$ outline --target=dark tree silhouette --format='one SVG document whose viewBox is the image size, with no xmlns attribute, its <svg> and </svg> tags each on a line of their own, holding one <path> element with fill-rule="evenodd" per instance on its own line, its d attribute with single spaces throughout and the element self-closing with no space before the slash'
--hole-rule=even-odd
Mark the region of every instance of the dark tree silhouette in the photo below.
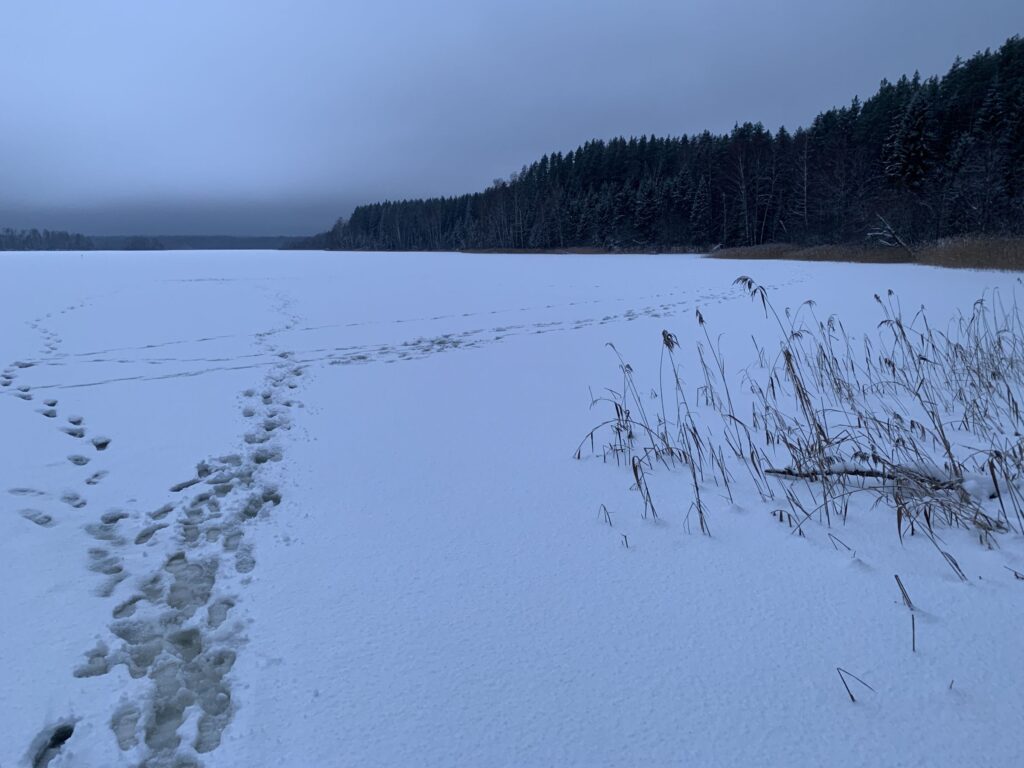
<svg viewBox="0 0 1024 768">
<path fill-rule="evenodd" d="M 615 250 L 754 245 L 780 241 L 814 244 L 863 240 L 882 218 L 906 243 L 967 234 L 1024 235 L 1024 40 L 1014 36 L 996 51 L 985 50 L 966 61 L 958 59 L 944 78 L 901 77 L 895 84 L 884 80 L 873 97 L 820 113 L 808 128 L 772 133 L 759 123 L 740 123 L 727 135 L 622 138 L 590 141 L 567 154 L 550 154 L 484 191 L 456 197 L 383 202 L 357 207 L 348 220 L 300 244 L 309 248 L 403 250 L 599 248 Z"/>
<path fill-rule="evenodd" d="M 82 235 L 59 231 L 40 230 L 35 229 L 27 230 L 15 230 L 8 228 L 0 230 L 0 251 L 46 251 L 91 250 L 95 247 L 90 239 Z"/>
</svg>

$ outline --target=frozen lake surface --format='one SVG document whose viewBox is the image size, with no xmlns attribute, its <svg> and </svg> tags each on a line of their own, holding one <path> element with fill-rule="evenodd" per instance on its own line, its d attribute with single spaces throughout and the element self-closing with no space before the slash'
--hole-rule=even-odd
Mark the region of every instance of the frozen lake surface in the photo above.
<svg viewBox="0 0 1024 768">
<path fill-rule="evenodd" d="M 874 295 L 893 290 L 908 317 L 922 305 L 939 326 L 996 288 L 1008 302 L 1022 289 L 1015 275 L 911 266 L 718 261 L 691 256 L 537 256 L 272 252 L 168 252 L 148 254 L 1 254 L 0 440 L 0 766 L 491 765 L 1012 765 L 1022 758 L 1019 729 L 1024 713 L 1024 580 L 1024 540 L 1013 530 L 980 542 L 977 530 L 947 528 L 940 537 L 967 577 L 960 580 L 925 535 L 899 536 L 894 512 L 856 496 L 846 521 L 809 519 L 796 535 L 738 464 L 729 491 L 706 477 L 701 488 L 712 536 L 700 535 L 688 472 L 654 464 L 647 475 L 658 519 L 646 513 L 629 469 L 576 446 L 608 410 L 590 399 L 624 382 L 613 348 L 631 365 L 641 397 L 659 412 L 663 329 L 676 334 L 685 389 L 696 404 L 704 381 L 694 345 L 719 347 L 737 400 L 761 364 L 756 346 L 778 350 L 778 329 L 734 278 L 751 275 L 780 312 L 812 298 L 818 318 L 836 314 L 850 334 L 876 334 L 881 315 Z M 913 649 L 909 614 L 893 575 L 898 573 L 915 605 Z"/>
</svg>

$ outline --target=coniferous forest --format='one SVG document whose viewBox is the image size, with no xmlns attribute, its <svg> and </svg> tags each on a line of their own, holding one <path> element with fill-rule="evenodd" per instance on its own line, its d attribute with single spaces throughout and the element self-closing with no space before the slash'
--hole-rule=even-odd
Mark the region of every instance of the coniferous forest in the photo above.
<svg viewBox="0 0 1024 768">
<path fill-rule="evenodd" d="M 35 229 L 27 230 L 16 230 L 8 228 L 0 229 L 0 251 L 51 251 L 74 250 L 92 250 L 94 246 L 93 242 L 86 236 L 62 231 L 39 230 Z"/>
<path fill-rule="evenodd" d="M 886 236 L 910 243 L 968 234 L 1024 235 L 1024 39 L 1013 37 L 998 49 L 957 60 L 944 77 L 903 76 L 896 82 L 883 81 L 873 97 L 819 113 L 809 127 L 772 133 L 759 123 L 738 123 L 728 135 L 702 134 L 675 138 L 641 137 L 591 141 L 566 154 L 552 153 L 482 192 L 455 197 L 378 203 L 357 207 L 350 217 L 302 244 L 312 248 L 402 250 L 598 248 L 616 250 L 755 245 L 772 242 L 814 244 L 862 241 L 883 228 Z"/>
</svg>

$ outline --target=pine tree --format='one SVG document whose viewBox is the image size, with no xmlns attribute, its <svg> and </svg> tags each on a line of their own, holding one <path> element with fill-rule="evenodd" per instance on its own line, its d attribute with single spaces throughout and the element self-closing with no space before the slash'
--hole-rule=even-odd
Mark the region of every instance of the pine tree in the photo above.
<svg viewBox="0 0 1024 768">
<path fill-rule="evenodd" d="M 711 203 L 710 190 L 706 177 L 701 176 L 694 194 L 690 214 L 690 225 L 696 244 L 703 245 L 711 243 L 713 239 L 711 232 Z"/>
<path fill-rule="evenodd" d="M 932 117 L 927 95 L 919 87 L 894 125 L 887 144 L 886 173 L 892 182 L 899 187 L 916 192 L 920 190 L 935 160 L 933 145 L 935 136 L 932 124 Z"/>
</svg>

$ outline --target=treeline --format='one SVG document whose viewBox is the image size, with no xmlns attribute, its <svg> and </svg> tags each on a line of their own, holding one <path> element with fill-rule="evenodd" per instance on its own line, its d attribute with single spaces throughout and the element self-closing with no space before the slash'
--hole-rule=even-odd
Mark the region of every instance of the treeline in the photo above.
<svg viewBox="0 0 1024 768">
<path fill-rule="evenodd" d="M 222 235 L 162 235 L 154 237 L 146 236 L 100 235 L 91 238 L 97 250 L 128 251 L 190 250 L 263 250 L 286 249 L 302 238 L 284 236 L 244 236 Z"/>
<path fill-rule="evenodd" d="M 164 243 L 159 239 L 146 236 L 113 236 L 99 235 L 91 238 L 95 249 L 103 251 L 156 251 L 165 249 Z"/>
<path fill-rule="evenodd" d="M 1014 36 L 999 49 L 957 61 L 943 78 L 902 77 L 896 82 L 883 81 L 873 97 L 820 113 L 808 128 L 770 132 L 759 123 L 738 124 L 729 135 L 702 134 L 675 138 L 646 137 L 589 142 L 571 152 L 550 154 L 483 192 L 455 197 L 380 203 L 357 207 L 350 217 L 302 244 L 310 248 L 407 250 L 608 248 L 624 249 L 755 245 L 779 241 L 812 244 L 858 241 L 889 225 L 885 236 L 912 242 L 966 234 L 1024 235 L 1024 40 Z"/>
<path fill-rule="evenodd" d="M 87 236 L 61 231 L 39 230 L 35 229 L 27 230 L 15 230 L 7 228 L 0 230 L 0 251 L 43 251 L 94 250 L 94 243 Z"/>
<path fill-rule="evenodd" d="M 293 247 L 301 238 L 284 236 L 167 235 L 156 237 L 132 235 L 99 235 L 91 237 L 59 231 L 37 230 L 16 230 L 0 228 L 0 251 L 80 250 L 123 251 L 200 250 L 258 250 L 287 249 Z"/>
</svg>

